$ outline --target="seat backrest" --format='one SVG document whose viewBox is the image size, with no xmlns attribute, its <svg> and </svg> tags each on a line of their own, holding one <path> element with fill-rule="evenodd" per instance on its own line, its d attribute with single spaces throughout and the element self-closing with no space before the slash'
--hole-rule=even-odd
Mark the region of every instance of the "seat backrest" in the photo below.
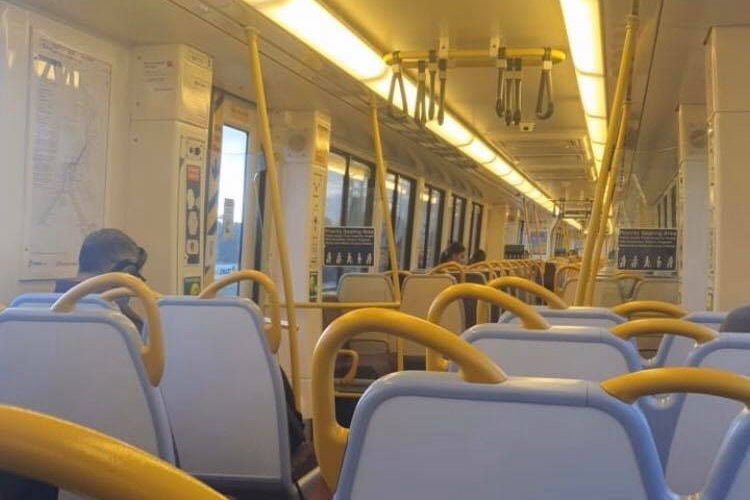
<svg viewBox="0 0 750 500">
<path fill-rule="evenodd" d="M 477 302 L 475 299 L 463 299 L 464 315 L 465 323 L 463 327 L 464 330 L 476 324 L 477 320 L 476 314 Z M 465 283 L 469 283 L 485 285 L 487 283 L 487 279 L 483 273 L 476 271 L 466 271 L 463 277 Z M 450 273 L 458 281 L 460 278 L 458 273 Z"/>
<path fill-rule="evenodd" d="M 61 293 L 27 293 L 20 295 L 13 299 L 9 307 L 20 308 L 37 307 L 48 308 L 54 304 L 62 295 Z M 117 309 L 113 303 L 105 300 L 97 295 L 89 295 L 77 301 L 76 308 L 80 309 L 85 308 L 96 308 L 116 311 Z"/>
<path fill-rule="evenodd" d="M 676 421 L 672 435 L 659 438 L 668 440 L 669 452 L 666 458 L 666 473 L 667 481 L 675 492 L 682 494 L 689 494 L 702 489 L 710 468 L 722 441 L 732 422 L 742 409 L 742 405 L 736 401 L 697 394 L 673 396 L 672 410 Z M 696 348 L 688 357 L 686 363 L 689 366 L 717 368 L 735 372 L 746 376 L 750 375 L 750 336 L 744 334 L 722 333 L 720 337 Z"/>
<path fill-rule="evenodd" d="M 562 286 L 562 297 L 563 301 L 567 304 L 575 304 L 575 299 L 576 291 L 578 284 L 578 277 L 566 280 Z"/>
<path fill-rule="evenodd" d="M 401 311 L 425 320 L 431 304 L 441 291 L 450 286 L 456 284 L 456 280 L 449 274 L 434 274 L 432 275 L 413 275 L 406 278 L 403 285 Z M 442 317 L 441 325 L 457 334 L 461 334 L 464 329 L 464 309 L 462 301 L 456 301 L 447 307 Z M 404 349 L 407 354 L 423 356 L 425 352 L 423 347 L 411 342 L 404 341 Z"/>
<path fill-rule="evenodd" d="M 592 305 L 600 307 L 612 307 L 620 304 L 625 301 L 621 289 L 616 279 L 605 277 L 603 278 L 596 278 L 596 284 L 593 296 Z"/>
<path fill-rule="evenodd" d="M 346 273 L 340 278 L 337 295 L 339 302 L 394 302 L 394 296 L 392 283 L 390 275 L 363 273 Z M 387 344 L 389 350 L 395 351 L 396 340 L 390 336 L 375 332 L 358 335 L 355 339 L 364 341 L 375 340 Z M 367 342 L 356 342 L 351 348 L 366 346 Z"/>
<path fill-rule="evenodd" d="M 0 364 L 3 374 L 0 378 L 0 403 L 36 410 L 92 428 L 119 439 L 170 462 L 175 463 L 174 449 L 161 393 L 149 383 L 141 360 L 139 335 L 130 321 L 117 312 L 89 309 L 65 313 L 55 313 L 43 308 L 10 308 L 0 313 Z"/>
<path fill-rule="evenodd" d="M 548 499 L 588 499 L 629 500 L 670 498 L 647 423 L 636 406 L 624 404 L 605 394 L 597 384 L 583 381 L 512 377 L 501 384 L 466 384 L 454 374 L 402 372 L 374 383 L 359 403 L 352 424 L 336 494 L 337 499 L 427 498 L 434 500 L 464 498 L 468 491 L 471 498 Z"/>
<path fill-rule="evenodd" d="M 627 319 L 612 312 L 610 309 L 601 307 L 570 307 L 566 309 L 551 309 L 545 306 L 541 306 L 534 309 L 551 324 L 555 326 L 587 326 L 608 328 L 617 324 L 624 323 Z M 508 323 L 519 324 L 520 320 L 513 312 L 505 311 L 499 319 L 498 323 Z"/>
<path fill-rule="evenodd" d="M 704 325 L 718 332 L 728 313 L 726 312 L 702 311 L 696 311 L 688 314 L 681 319 L 688 321 Z"/>
<path fill-rule="evenodd" d="M 554 326 L 547 330 L 526 330 L 517 325 L 499 324 L 474 326 L 462 336 L 466 341 L 474 345 L 484 352 L 510 376 L 570 378 L 597 381 L 601 381 L 617 375 L 640 369 L 641 365 L 639 356 L 633 345 L 610 334 L 607 330 L 602 328 Z"/>
<path fill-rule="evenodd" d="M 678 281 L 674 279 L 653 278 L 649 278 L 637 283 L 634 295 L 635 300 L 641 301 L 646 300 L 654 300 L 672 303 L 679 303 L 679 286 Z"/>
<path fill-rule="evenodd" d="M 731 424 L 729 430 L 725 436 L 714 463 L 702 499 L 707 500 L 744 500 L 750 497 L 750 412 L 745 407 Z"/>
<path fill-rule="evenodd" d="M 182 469 L 215 483 L 223 477 L 232 478 L 249 483 L 275 484 L 287 491 L 291 486 L 291 469 L 285 400 L 279 365 L 270 353 L 263 329 L 262 315 L 257 306 L 245 299 L 231 298 L 203 299 L 192 297 L 166 297 L 158 300 L 162 319 L 165 351 L 165 371 L 161 386 L 171 423 Z"/>
</svg>

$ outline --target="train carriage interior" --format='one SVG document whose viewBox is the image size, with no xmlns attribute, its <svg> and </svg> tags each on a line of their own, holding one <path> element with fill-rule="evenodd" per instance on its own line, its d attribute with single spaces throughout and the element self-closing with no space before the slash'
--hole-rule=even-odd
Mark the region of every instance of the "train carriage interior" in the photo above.
<svg viewBox="0 0 750 500">
<path fill-rule="evenodd" d="M 727 0 L 0 0 L 0 210 L 5 215 L 0 247 L 0 499 L 299 499 L 560 499 L 736 500 L 750 498 L 750 224 L 750 175 L 745 167 L 749 123 L 750 3 Z"/>
</svg>

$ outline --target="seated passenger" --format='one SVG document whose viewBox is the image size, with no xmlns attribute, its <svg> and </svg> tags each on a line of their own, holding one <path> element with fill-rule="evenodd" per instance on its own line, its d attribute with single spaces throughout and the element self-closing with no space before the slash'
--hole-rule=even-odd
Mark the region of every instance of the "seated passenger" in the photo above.
<svg viewBox="0 0 750 500">
<path fill-rule="evenodd" d="M 77 276 L 72 279 L 57 280 L 54 292 L 63 293 L 79 283 L 94 276 L 111 272 L 125 272 L 146 281 L 140 273 L 147 259 L 147 253 L 143 248 L 137 245 L 133 239 L 119 229 L 105 228 L 91 233 L 85 238 L 79 253 L 79 267 Z M 121 312 L 133 322 L 137 329 L 141 331 L 144 321 L 129 307 L 127 298 L 117 302 Z"/>
<path fill-rule="evenodd" d="M 465 263 L 466 255 L 466 248 L 462 243 L 458 242 L 451 242 L 445 250 L 441 253 L 439 261 L 440 264 L 448 262 L 456 262 L 460 264 Z"/>
<path fill-rule="evenodd" d="M 474 253 L 469 260 L 468 264 L 473 264 L 486 261 L 486 253 L 481 249 L 477 249 Z"/>
</svg>

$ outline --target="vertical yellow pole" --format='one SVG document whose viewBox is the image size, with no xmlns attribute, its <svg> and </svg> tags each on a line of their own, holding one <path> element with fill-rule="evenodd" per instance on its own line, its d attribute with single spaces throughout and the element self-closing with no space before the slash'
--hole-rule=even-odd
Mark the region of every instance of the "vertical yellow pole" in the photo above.
<svg viewBox="0 0 750 500">
<path fill-rule="evenodd" d="M 394 288 L 394 301 L 400 303 L 401 301 L 401 294 L 399 276 L 398 270 L 399 266 L 395 241 L 394 230 L 387 198 L 386 177 L 386 170 L 383 155 L 377 107 L 374 94 L 370 100 L 370 110 L 371 124 L 376 160 L 376 181 L 380 198 L 380 203 L 382 207 L 390 265 L 390 269 Z M 403 370 L 403 340 L 397 337 L 397 368 L 399 371 Z M 398 190 L 398 185 L 393 187 Z"/>
<path fill-rule="evenodd" d="M 597 260 L 600 255 L 605 237 L 609 214 L 613 201 L 614 193 L 616 186 L 616 182 L 622 160 L 624 143 L 627 130 L 627 123 L 629 116 L 631 105 L 630 101 L 624 101 L 623 106 L 615 150 L 610 173 L 608 179 L 603 202 L 602 213 L 594 249 L 594 255 Z M 598 266 L 592 266 L 590 277 L 590 284 L 587 289 L 586 296 L 585 305 L 591 306 L 596 285 L 596 275 L 598 271 Z"/>
<path fill-rule="evenodd" d="M 576 290 L 575 305 L 584 305 L 591 275 L 592 267 L 596 267 L 598 262 L 598 256 L 593 255 L 597 233 L 602 215 L 602 208 L 608 176 L 611 168 L 616 137 L 620 123 L 620 117 L 627 87 L 629 86 L 630 73 L 637 23 L 637 17 L 632 15 L 627 18 L 624 42 L 616 86 L 609 119 L 607 140 L 604 153 L 603 162 L 597 183 L 591 218 L 589 222 L 588 232 L 585 243 L 579 282 Z"/>
<path fill-rule="evenodd" d="M 286 311 L 289 328 L 289 343 L 291 363 L 291 376 L 297 408 L 299 408 L 301 391 L 299 368 L 299 360 L 297 334 L 298 325 L 294 303 L 294 296 L 290 264 L 287 249 L 286 231 L 280 198 L 280 192 L 278 174 L 271 137 L 271 132 L 259 53 L 257 33 L 256 29 L 248 28 L 247 32 L 251 69 L 254 84 L 256 88 L 257 104 L 262 144 L 267 170 L 268 190 L 270 197 L 272 219 L 275 231 L 283 282 Z"/>
</svg>

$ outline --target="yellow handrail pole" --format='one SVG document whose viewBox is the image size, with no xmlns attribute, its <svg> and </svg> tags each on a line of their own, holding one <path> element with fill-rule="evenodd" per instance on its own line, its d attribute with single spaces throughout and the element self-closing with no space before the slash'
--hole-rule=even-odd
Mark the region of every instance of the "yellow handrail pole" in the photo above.
<svg viewBox="0 0 750 500">
<path fill-rule="evenodd" d="M 398 257 L 396 253 L 396 238 L 393 233 L 393 223 L 388 206 L 388 199 L 386 195 L 385 176 L 385 161 L 383 157 L 383 144 L 380 138 L 380 123 L 378 119 L 378 107 L 375 101 L 375 95 L 370 95 L 370 120 L 372 127 L 372 138 L 375 148 L 375 177 L 380 195 L 380 203 L 383 207 L 383 222 L 385 226 L 385 238 L 388 245 L 388 259 L 391 263 L 391 278 L 393 282 L 393 301 L 401 304 L 401 282 L 398 278 Z M 404 340 L 398 336 L 396 340 L 396 369 L 401 372 L 404 368 Z M 399 186 L 394 186 L 395 190 Z"/>
<path fill-rule="evenodd" d="M 619 172 L 619 168 L 624 152 L 623 148 L 627 129 L 627 124 L 631 107 L 631 103 L 629 100 L 623 103 L 622 112 L 616 146 L 612 163 L 606 186 L 601 216 L 593 254 L 595 258 L 599 258 L 605 237 L 609 214 L 613 201 L 617 177 Z M 598 271 L 597 267 L 592 266 L 587 289 L 586 296 L 585 305 L 591 306 L 596 285 L 596 275 Z"/>
<path fill-rule="evenodd" d="M 387 198 L 386 179 L 386 172 L 381 140 L 377 106 L 375 96 L 371 94 L 370 104 L 371 125 L 375 152 L 376 166 L 376 180 L 382 208 L 390 263 L 390 269 L 393 283 L 394 297 L 394 302 L 401 303 L 401 295 L 399 275 L 399 266 L 395 242 L 394 230 Z M 403 339 L 397 337 L 397 371 L 403 371 Z"/>
<path fill-rule="evenodd" d="M 574 305 L 580 306 L 584 304 L 592 265 L 596 257 L 593 253 L 597 232 L 602 214 L 602 207 L 608 175 L 612 162 L 613 148 L 620 123 L 620 118 L 632 62 L 632 54 L 635 38 L 635 29 L 637 25 L 637 16 L 631 15 L 627 17 L 625 36 L 617 81 L 609 119 L 607 140 L 605 146 L 603 162 L 597 183 L 591 218 L 589 222 L 589 230 L 586 238 L 579 282 L 577 287 Z"/>
<path fill-rule="evenodd" d="M 256 88 L 257 105 L 262 143 L 265 158 L 273 224 L 274 225 L 281 268 L 289 329 L 291 373 L 292 384 L 294 391 L 295 402 L 298 408 L 301 403 L 300 397 L 301 393 L 297 336 L 298 325 L 295 311 L 293 286 L 287 246 L 286 231 L 280 198 L 280 192 L 277 168 L 273 149 L 269 119 L 258 44 L 257 30 L 248 27 L 247 32 L 252 78 Z"/>
</svg>

